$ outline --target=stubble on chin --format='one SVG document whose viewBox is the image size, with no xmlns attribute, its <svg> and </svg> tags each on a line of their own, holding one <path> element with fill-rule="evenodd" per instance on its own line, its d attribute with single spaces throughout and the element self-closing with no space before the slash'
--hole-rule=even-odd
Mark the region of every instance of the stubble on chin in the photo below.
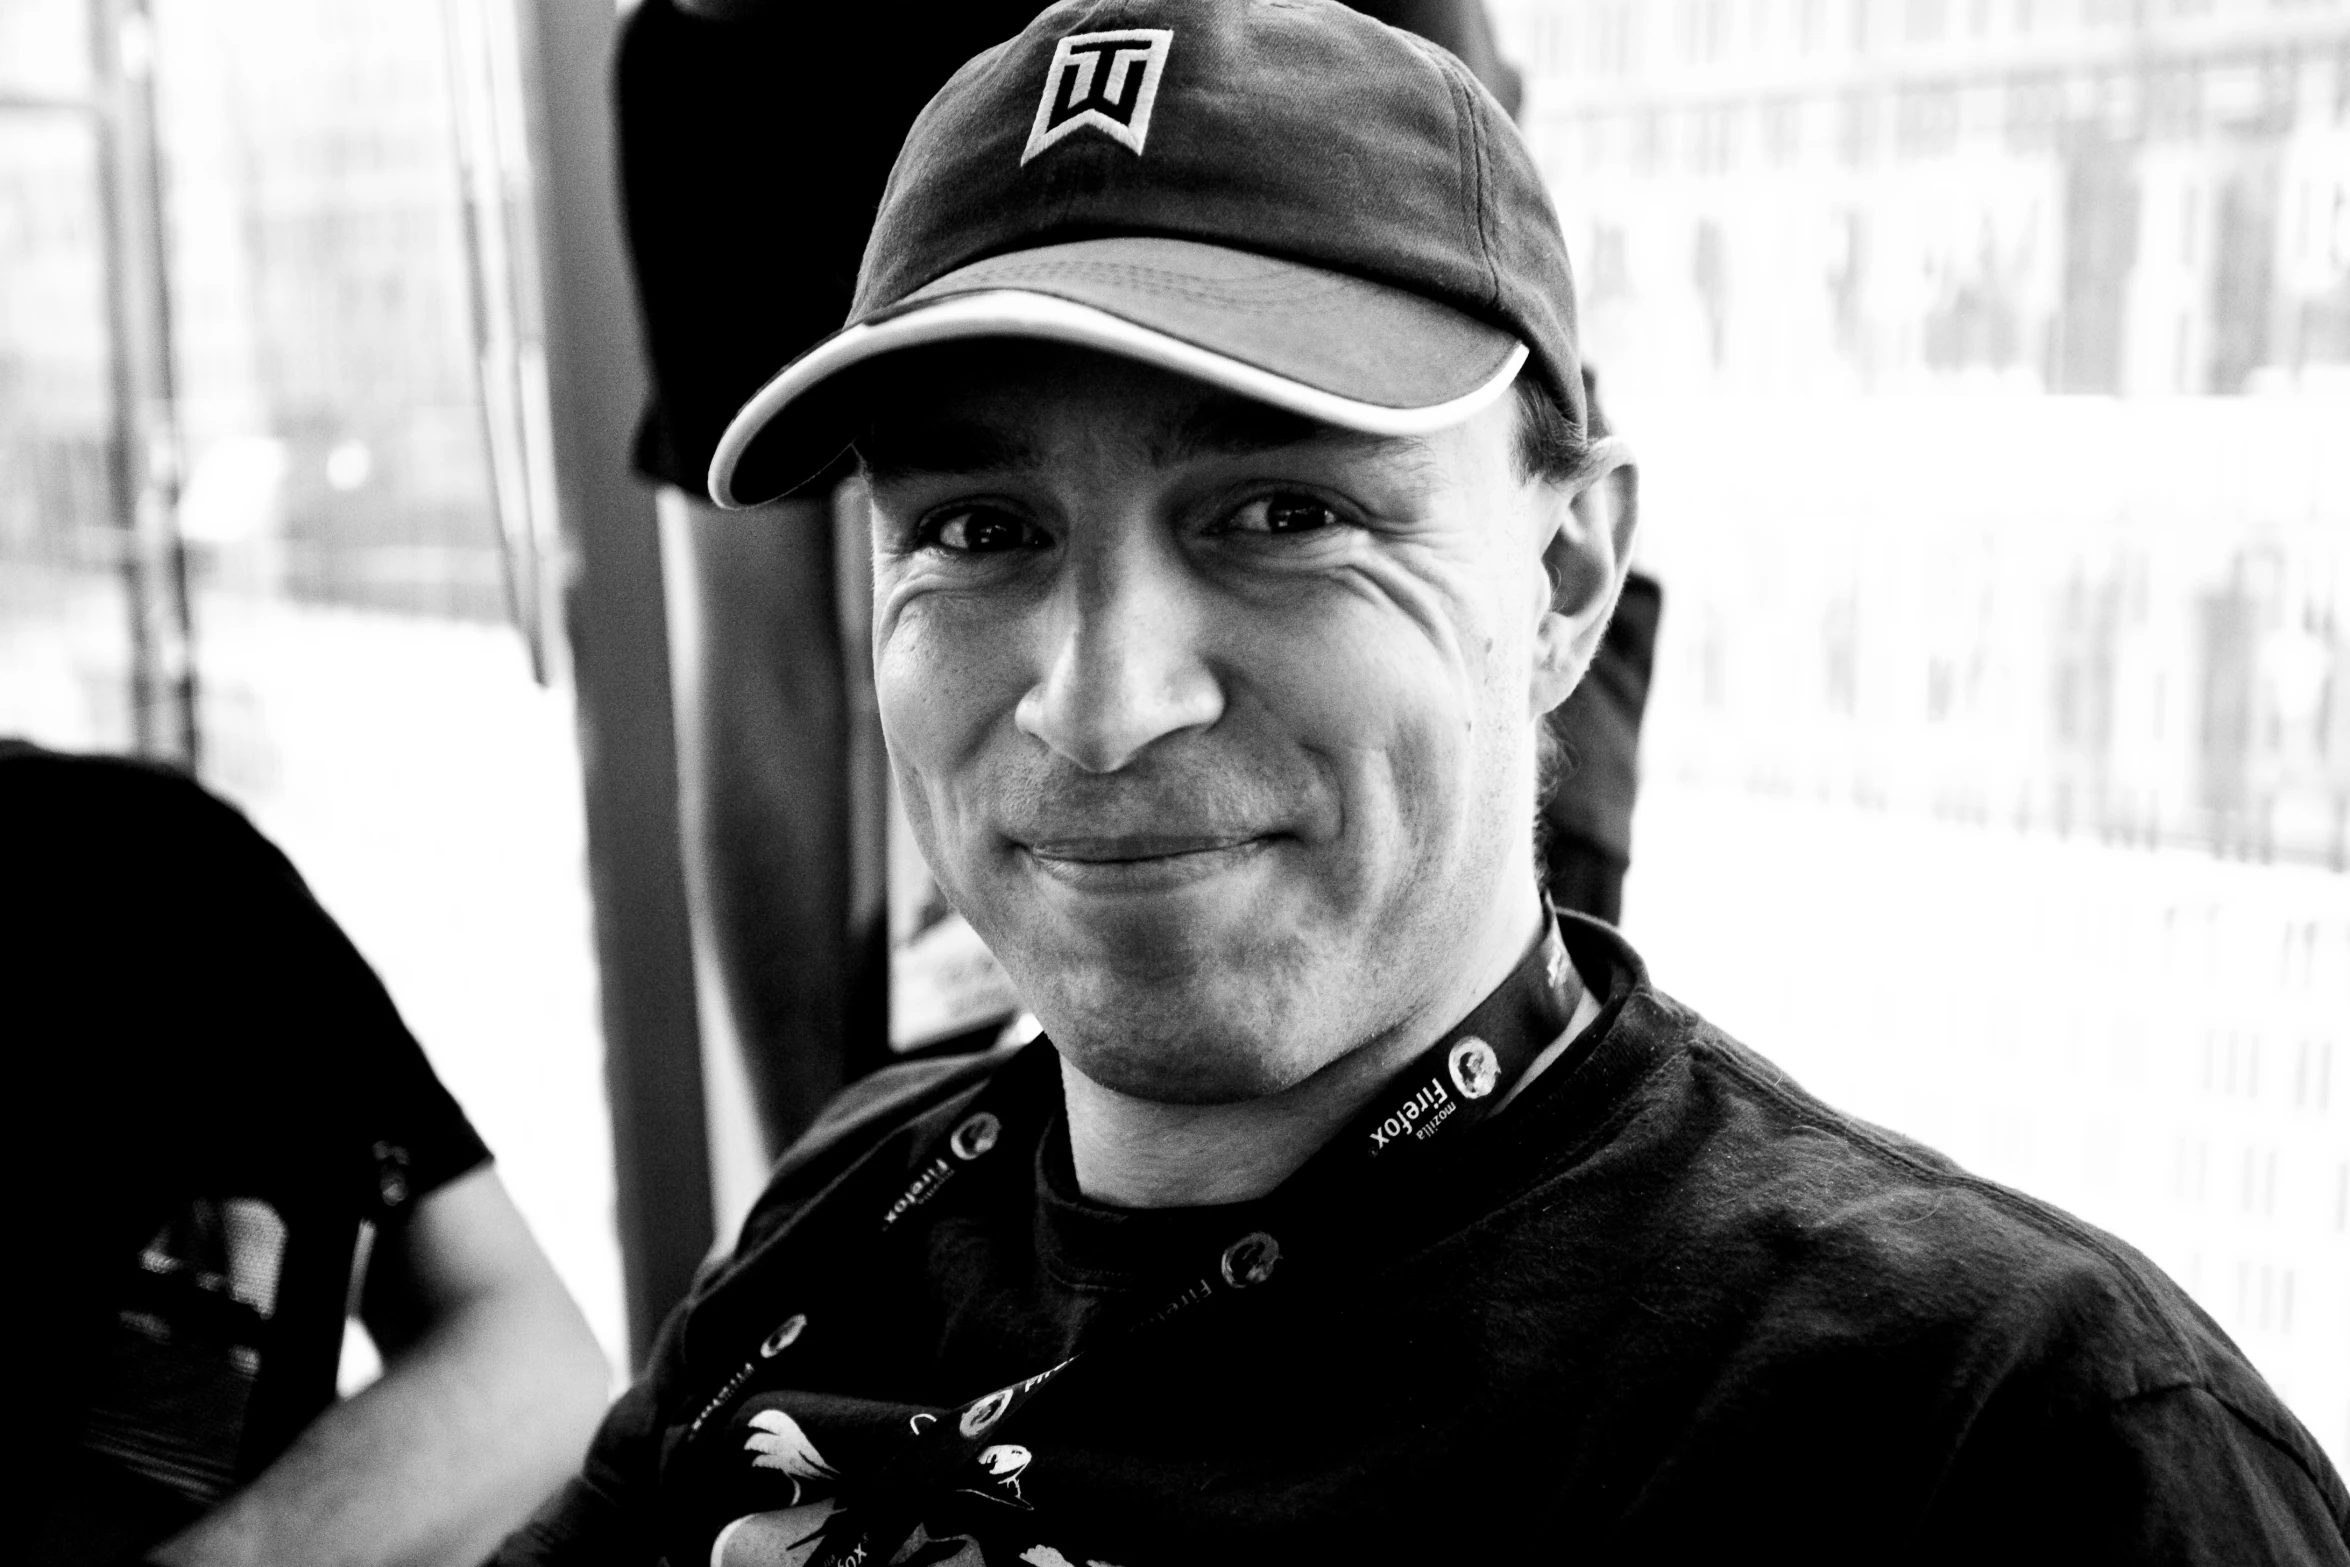
<svg viewBox="0 0 2350 1567">
<path fill-rule="evenodd" d="M 1044 975 L 1022 988 L 1064 1060 L 1094 1083 L 1129 1097 L 1164 1104 L 1205 1105 L 1237 1103 L 1274 1095 L 1304 1080 L 1345 1049 L 1336 1039 L 1321 1038 L 1333 1017 L 1287 965 L 1262 954 L 1257 961 L 1143 981 L 1100 969 Z M 1319 1029 L 1302 1021 L 1318 1014 Z"/>
</svg>

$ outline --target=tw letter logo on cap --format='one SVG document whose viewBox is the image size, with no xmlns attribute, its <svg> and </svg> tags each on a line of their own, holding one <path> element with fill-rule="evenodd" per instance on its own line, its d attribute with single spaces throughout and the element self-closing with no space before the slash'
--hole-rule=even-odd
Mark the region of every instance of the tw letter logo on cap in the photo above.
<svg viewBox="0 0 2350 1567">
<path fill-rule="evenodd" d="M 1048 70 L 1044 90 L 1021 161 L 1023 165 L 1058 141 L 1082 127 L 1095 127 L 1140 154 L 1144 149 L 1155 98 L 1171 45 L 1172 29 L 1137 29 L 1066 36 L 1059 40 Z"/>
</svg>

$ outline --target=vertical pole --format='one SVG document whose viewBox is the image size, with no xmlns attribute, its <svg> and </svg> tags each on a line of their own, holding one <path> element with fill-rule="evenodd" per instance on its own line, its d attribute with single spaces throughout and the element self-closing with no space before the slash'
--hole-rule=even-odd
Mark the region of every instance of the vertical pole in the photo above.
<svg viewBox="0 0 2350 1567">
<path fill-rule="evenodd" d="M 843 1057 L 847 1076 L 854 1080 L 887 1064 L 891 1058 L 891 980 L 895 931 L 892 927 L 890 846 L 893 785 L 879 713 L 871 644 L 872 562 L 869 491 L 860 480 L 841 484 L 833 498 L 834 551 L 848 719 L 844 760 L 848 787 L 849 885 Z"/>
<path fill-rule="evenodd" d="M 652 489 L 629 472 L 628 454 L 645 387 L 618 209 L 608 72 L 618 18 L 609 0 L 525 0 L 517 8 L 538 230 L 556 508 L 572 560 L 566 607 L 575 682 L 617 1180 L 617 1214 L 634 1359 L 641 1367 L 660 1321 L 687 1290 L 712 1241 L 711 1191 L 693 964 L 680 847 L 674 729 L 655 503 Z"/>
<path fill-rule="evenodd" d="M 478 4 L 460 13 L 458 0 L 443 0 L 440 9 L 450 106 L 449 144 L 458 191 L 459 228 L 466 281 L 466 318 L 474 363 L 484 455 L 489 468 L 491 499 L 509 620 L 525 642 L 535 683 L 549 685 L 537 588 L 543 584 L 531 529 L 518 420 L 512 416 L 513 333 L 493 326 L 493 317 L 510 329 L 509 312 L 496 309 L 512 293 L 511 262 L 504 247 L 483 231 L 504 214 L 496 198 L 503 184 L 479 82 L 486 73 L 478 44 L 480 12 Z"/>
<path fill-rule="evenodd" d="M 93 65 L 100 95 L 98 166 L 114 424 L 112 466 L 117 504 L 124 509 L 124 568 L 131 614 L 133 735 L 139 753 L 194 769 L 198 761 L 197 691 L 186 554 L 177 523 L 181 462 L 176 415 L 169 290 L 168 243 L 155 110 L 153 26 L 144 0 L 101 0 L 91 8 Z"/>
</svg>

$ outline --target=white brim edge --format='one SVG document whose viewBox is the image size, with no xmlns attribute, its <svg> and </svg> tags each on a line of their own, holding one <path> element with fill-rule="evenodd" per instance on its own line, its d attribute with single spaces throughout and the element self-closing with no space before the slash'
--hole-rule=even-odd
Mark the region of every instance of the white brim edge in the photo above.
<svg viewBox="0 0 2350 1567">
<path fill-rule="evenodd" d="M 1453 427 L 1488 407 L 1512 385 L 1529 353 L 1524 343 L 1515 343 L 1498 371 L 1486 382 L 1460 397 L 1424 407 L 1400 408 L 1365 402 L 1320 390 L 1073 300 L 1021 290 L 993 290 L 952 296 L 894 318 L 850 326 L 821 343 L 766 384 L 733 418 L 716 447 L 708 475 L 708 491 L 719 506 L 735 510 L 757 503 L 734 499 L 730 483 L 736 465 L 757 434 L 789 403 L 829 376 L 885 353 L 962 339 L 1007 336 L 1057 341 L 1106 351 L 1178 373 L 1326 424 L 1378 436 L 1413 437 Z"/>
</svg>

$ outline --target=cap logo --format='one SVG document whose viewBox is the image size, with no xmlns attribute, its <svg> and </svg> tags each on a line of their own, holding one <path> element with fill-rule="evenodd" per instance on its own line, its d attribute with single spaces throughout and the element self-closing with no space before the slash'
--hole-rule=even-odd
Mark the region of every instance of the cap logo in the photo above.
<svg viewBox="0 0 2350 1567">
<path fill-rule="evenodd" d="M 1173 37 L 1172 29 L 1134 29 L 1064 36 L 1058 42 L 1047 73 L 1044 89 L 1021 161 L 1023 165 L 1066 136 L 1089 125 L 1141 155 L 1145 145 L 1155 99 Z"/>
</svg>

